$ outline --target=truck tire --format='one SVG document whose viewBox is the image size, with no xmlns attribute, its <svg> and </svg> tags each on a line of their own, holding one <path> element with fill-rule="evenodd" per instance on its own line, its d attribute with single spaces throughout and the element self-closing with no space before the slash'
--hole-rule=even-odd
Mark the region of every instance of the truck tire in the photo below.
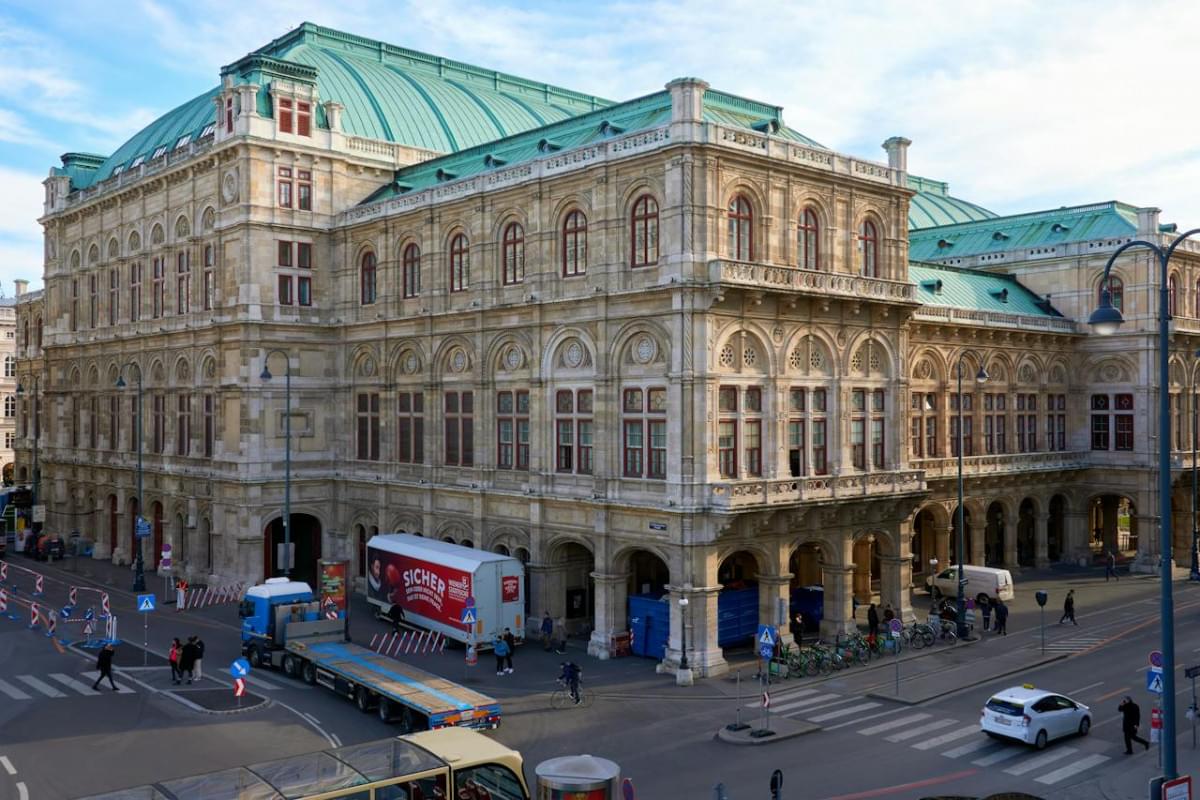
<svg viewBox="0 0 1200 800">
<path fill-rule="evenodd" d="M 317 672 L 316 665 L 309 661 L 304 661 L 301 668 L 303 680 L 308 684 L 311 685 L 316 684 Z"/>
<path fill-rule="evenodd" d="M 377 710 L 379 718 L 382 722 L 387 723 L 391 721 L 391 702 L 386 698 L 380 697 Z"/>
<path fill-rule="evenodd" d="M 401 712 L 398 725 L 402 733 L 407 734 L 419 729 L 414 727 L 416 723 L 415 716 L 411 709 L 406 707 Z"/>
<path fill-rule="evenodd" d="M 262 669 L 264 662 L 260 649 L 256 646 L 251 646 L 247 651 L 247 657 L 250 664 L 253 669 Z"/>
<path fill-rule="evenodd" d="M 360 686 L 356 688 L 354 697 L 355 703 L 359 710 L 364 713 L 369 712 L 373 703 L 373 697 L 371 692 L 364 687 Z"/>
<path fill-rule="evenodd" d="M 298 658 L 290 653 L 283 656 L 282 665 L 282 669 L 287 676 L 294 679 L 299 679 L 301 670 Z"/>
</svg>

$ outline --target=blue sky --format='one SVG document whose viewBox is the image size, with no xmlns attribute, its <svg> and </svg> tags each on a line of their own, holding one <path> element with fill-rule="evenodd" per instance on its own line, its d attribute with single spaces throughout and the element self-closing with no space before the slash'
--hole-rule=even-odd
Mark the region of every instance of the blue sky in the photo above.
<svg viewBox="0 0 1200 800">
<path fill-rule="evenodd" d="M 14 277 L 41 284 L 41 182 L 64 151 L 109 153 L 158 115 L 217 84 L 219 68 L 305 20 L 618 100 L 654 91 L 676 76 L 700 76 L 717 88 L 783 106 L 786 123 L 838 151 L 884 160 L 879 144 L 895 133 L 912 139 L 910 171 L 950 182 L 952 193 L 1002 213 L 1116 199 L 1163 208 L 1164 220 L 1200 226 L 1200 106 L 1191 99 L 1200 59 L 1194 32 L 1200 28 L 1200 3 L 1184 2 L 779 2 L 724 0 L 717 2 L 517 2 L 245 0 L 106 0 L 102 2 L 0 0 L 0 286 L 10 295 Z"/>
</svg>

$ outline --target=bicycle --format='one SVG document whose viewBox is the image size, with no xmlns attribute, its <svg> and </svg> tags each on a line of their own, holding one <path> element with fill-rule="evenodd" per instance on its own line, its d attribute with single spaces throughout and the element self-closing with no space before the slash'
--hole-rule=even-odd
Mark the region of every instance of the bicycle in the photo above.
<svg viewBox="0 0 1200 800">
<path fill-rule="evenodd" d="M 590 707 L 595 699 L 594 693 L 586 689 L 581 680 L 578 687 L 580 702 L 576 704 L 565 681 L 561 679 L 555 679 L 559 687 L 552 693 L 550 703 L 552 708 L 559 709 L 578 706 L 583 707 Z"/>
</svg>

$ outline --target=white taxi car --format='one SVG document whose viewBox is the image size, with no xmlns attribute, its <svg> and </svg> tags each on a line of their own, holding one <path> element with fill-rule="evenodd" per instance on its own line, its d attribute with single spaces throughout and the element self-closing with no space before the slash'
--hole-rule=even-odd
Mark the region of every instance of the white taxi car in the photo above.
<svg viewBox="0 0 1200 800">
<path fill-rule="evenodd" d="M 1050 740 L 1072 735 L 1087 735 L 1091 725 L 1090 708 L 1063 695 L 1035 688 L 1030 684 L 1002 690 L 990 698 L 981 712 L 981 730 L 989 736 L 1014 739 L 1042 750 Z"/>
</svg>

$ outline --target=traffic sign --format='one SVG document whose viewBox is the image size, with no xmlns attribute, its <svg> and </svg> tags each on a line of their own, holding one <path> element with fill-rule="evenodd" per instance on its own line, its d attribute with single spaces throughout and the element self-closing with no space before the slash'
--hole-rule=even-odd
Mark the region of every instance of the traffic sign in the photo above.
<svg viewBox="0 0 1200 800">
<path fill-rule="evenodd" d="M 235 678 L 234 694 L 236 698 L 241 698 L 245 691 L 245 683 L 243 679 L 239 677 L 240 678 Z"/>
<path fill-rule="evenodd" d="M 243 678 L 250 673 L 251 667 L 248 661 L 243 658 L 237 658 L 230 666 L 230 674 L 235 679 Z"/>
<path fill-rule="evenodd" d="M 889 627 L 892 633 L 896 634 L 900 634 L 903 630 L 903 626 L 902 622 L 898 619 L 892 619 L 889 624 Z"/>
<path fill-rule="evenodd" d="M 1149 663 L 1151 667 L 1161 669 L 1163 665 L 1163 656 L 1161 652 L 1162 651 L 1154 650 L 1149 652 Z"/>
<path fill-rule="evenodd" d="M 774 646 L 765 644 L 760 645 L 759 654 L 762 659 L 769 659 L 773 657 L 774 653 Z"/>
<path fill-rule="evenodd" d="M 636 800 L 635 795 L 635 789 L 631 779 L 625 778 L 622 783 L 622 796 L 623 800 Z"/>
<path fill-rule="evenodd" d="M 1161 695 L 1163 692 L 1163 679 L 1161 671 L 1149 670 L 1146 675 L 1147 691 Z"/>
<path fill-rule="evenodd" d="M 778 634 L 777 629 L 769 625 L 759 624 L 756 639 L 760 646 L 769 646 L 773 648 L 778 639 Z"/>
<path fill-rule="evenodd" d="M 460 623 L 464 625 L 473 625 L 476 621 L 476 608 L 473 606 L 468 606 L 463 609 L 460 619 Z"/>
<path fill-rule="evenodd" d="M 1162 784 L 1162 800 L 1192 800 L 1192 783 L 1191 776 L 1182 776 L 1182 777 L 1167 781 Z"/>
<path fill-rule="evenodd" d="M 764 691 L 762 695 L 762 706 L 764 709 L 768 709 L 770 705 L 770 696 L 768 691 Z"/>
<path fill-rule="evenodd" d="M 137 606 L 139 612 L 151 612 L 156 610 L 156 598 L 154 594 L 142 594 L 137 596 Z"/>
<path fill-rule="evenodd" d="M 151 536 L 151 527 L 149 521 L 144 518 L 139 516 L 136 522 L 136 536 L 139 538 L 145 538 Z"/>
<path fill-rule="evenodd" d="M 472 594 L 471 596 L 466 597 L 464 605 L 467 607 L 475 607 L 476 605 L 475 599 Z"/>
</svg>

